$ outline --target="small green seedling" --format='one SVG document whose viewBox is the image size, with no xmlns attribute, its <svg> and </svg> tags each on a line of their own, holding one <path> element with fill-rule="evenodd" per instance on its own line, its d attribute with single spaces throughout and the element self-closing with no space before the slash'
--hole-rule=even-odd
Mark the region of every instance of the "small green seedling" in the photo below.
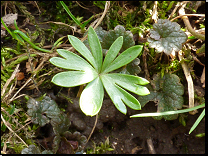
<svg viewBox="0 0 208 156">
<path fill-rule="evenodd" d="M 79 22 L 81 21 L 77 20 L 78 19 L 74 17 L 74 16 L 70 11 L 66 5 L 63 1 L 60 1 L 61 4 L 68 14 L 76 24 L 80 27 L 82 32 L 86 31 L 85 30 L 85 26 L 91 21 L 93 16 L 90 18 L 85 22 L 83 24 Z"/>
<path fill-rule="evenodd" d="M 188 112 L 201 108 L 205 107 L 205 102 L 204 104 L 198 105 L 200 106 L 194 106 L 196 107 L 181 110 L 171 111 L 162 112 L 152 113 L 145 113 L 137 114 L 130 116 L 130 118 L 139 117 L 148 117 L 159 116 L 168 115 L 172 115 L 180 113 L 184 113 Z M 190 135 L 191 133 L 198 125 L 205 115 L 205 108 L 204 109 L 203 111 L 195 122 L 193 126 L 191 128 L 189 132 Z"/>
<path fill-rule="evenodd" d="M 150 83 L 146 79 L 136 76 L 118 73 L 109 73 L 129 63 L 135 59 L 141 52 L 143 47 L 140 45 L 133 46 L 127 49 L 123 52 L 116 58 L 122 46 L 123 42 L 123 37 L 121 36 L 116 39 L 109 49 L 103 62 L 103 55 L 101 45 L 99 41 L 98 37 L 96 33 L 92 27 L 90 27 L 88 33 L 88 41 L 90 46 L 91 52 L 88 49 L 79 39 L 71 35 L 68 35 L 68 38 L 71 44 L 86 60 L 72 52 L 62 49 L 57 49 L 57 52 L 65 59 L 58 57 L 54 57 L 49 60 L 52 64 L 58 67 L 71 70 L 72 71 L 67 71 L 56 74 L 52 79 L 53 83 L 59 86 L 66 87 L 73 87 L 81 85 L 88 83 L 81 94 L 79 104 L 80 102 L 80 107 L 84 114 L 92 116 L 96 115 L 100 111 L 102 104 L 104 96 L 104 87 L 117 109 L 125 115 L 127 111 L 125 104 L 131 108 L 135 110 L 140 110 L 141 106 L 139 102 L 136 98 L 126 91 L 127 90 L 136 94 L 144 96 L 150 93 L 148 89 L 144 85 Z"/>
<path fill-rule="evenodd" d="M 14 20 L 14 25 L 17 30 L 11 31 L 9 29 L 4 22 L 2 18 L 1 17 L 1 21 L 6 30 L 10 33 L 10 35 L 22 45 L 26 45 L 24 41 L 25 41 L 30 44 L 33 48 L 44 52 L 50 52 L 48 53 L 52 52 L 49 50 L 43 49 L 37 46 L 29 40 L 31 39 L 21 31 L 19 29 L 16 23 L 16 20 Z"/>
</svg>

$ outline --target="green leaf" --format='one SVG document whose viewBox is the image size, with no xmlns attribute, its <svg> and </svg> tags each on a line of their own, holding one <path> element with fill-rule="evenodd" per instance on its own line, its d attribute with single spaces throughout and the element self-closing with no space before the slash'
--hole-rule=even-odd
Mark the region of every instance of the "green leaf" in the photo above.
<svg viewBox="0 0 208 156">
<path fill-rule="evenodd" d="M 126 91 L 124 89 L 140 95 L 145 95 L 149 94 L 148 88 L 142 86 L 150 82 L 142 78 L 134 76 L 118 74 L 112 75 L 105 74 L 119 68 L 131 62 L 141 53 L 143 46 L 139 45 L 130 48 L 126 50 L 116 58 L 122 46 L 123 40 L 122 34 L 125 30 L 124 28 L 118 26 L 115 30 L 118 35 L 116 40 L 110 48 L 103 63 L 102 64 L 102 59 L 103 59 L 101 46 L 99 42 L 100 36 L 105 35 L 105 34 L 100 33 L 99 39 L 92 27 L 90 27 L 88 34 L 88 39 L 92 54 L 88 49 L 79 39 L 73 36 L 68 35 L 69 40 L 72 45 L 88 62 L 83 59 L 75 54 L 71 52 L 64 50 L 57 50 L 60 55 L 66 59 L 59 58 L 57 57 L 50 59 L 50 62 L 59 67 L 79 71 L 72 71 L 62 72 L 57 74 L 52 78 L 52 82 L 59 86 L 66 87 L 72 87 L 84 84 L 89 83 L 86 87 L 81 94 L 80 101 L 80 107 L 83 112 L 87 115 L 93 116 L 97 114 L 100 110 L 102 105 L 104 94 L 104 87 L 118 109 L 118 110 L 125 114 L 127 110 L 125 104 L 131 108 L 137 110 L 141 109 L 139 101 L 133 96 Z M 134 63 L 139 64 L 137 59 Z M 93 67 L 90 66 L 89 61 Z"/>
<path fill-rule="evenodd" d="M 111 99 L 118 110 L 124 114 L 126 114 L 127 110 L 125 105 L 124 104 L 124 103 L 131 108 L 136 110 L 140 110 L 141 108 L 139 101 L 133 96 L 120 87 L 114 83 L 112 78 L 109 75 L 111 74 L 101 75 L 101 79 L 106 90 Z"/>
<path fill-rule="evenodd" d="M 78 70 L 85 71 L 90 70 L 94 70 L 90 64 L 85 60 L 79 56 L 69 51 L 62 49 L 57 49 L 57 51 L 61 56 L 65 58 L 66 59 L 63 59 L 59 57 L 54 57 L 49 60 L 52 64 L 58 67 L 66 69 Z"/>
<path fill-rule="evenodd" d="M 101 29 L 103 28 L 99 28 L 99 27 L 95 29 L 95 30 L 98 35 L 99 38 L 100 34 L 104 34 L 101 37 L 101 44 L 104 50 L 105 49 L 109 49 L 110 47 L 113 43 L 119 36 L 123 36 L 123 44 L 121 49 L 121 53 L 122 52 L 131 47 L 135 45 L 135 43 L 133 37 L 133 33 L 132 35 L 131 31 L 126 31 L 124 27 L 120 25 L 118 25 L 113 29 L 115 30 L 109 30 L 108 32 L 104 30 Z"/>
<path fill-rule="evenodd" d="M 62 113 L 61 112 L 58 116 L 51 118 L 51 125 L 53 126 L 53 130 L 56 135 L 61 135 L 68 130 L 70 125 L 71 125 L 71 123 L 69 119 L 66 114 Z"/>
<path fill-rule="evenodd" d="M 97 35 L 92 27 L 90 26 L 89 30 L 88 31 L 88 39 L 92 54 L 96 63 L 97 67 L 98 67 L 97 70 L 99 73 L 101 70 L 103 57 L 101 45 L 97 36 Z"/>
<path fill-rule="evenodd" d="M 101 45 L 104 51 L 104 49 L 109 49 L 113 43 L 118 37 L 123 36 L 123 44 L 121 49 L 120 52 L 122 52 L 127 49 L 135 45 L 135 43 L 133 37 L 133 33 L 132 35 L 131 31 L 126 31 L 124 27 L 120 25 L 118 25 L 112 30 L 106 31 L 101 28 L 103 27 L 97 27 L 95 30 L 96 33 L 100 41 Z M 85 40 L 83 43 L 87 46 L 89 45 L 88 42 L 88 40 Z"/>
<path fill-rule="evenodd" d="M 200 122 L 205 116 L 205 107 L 203 111 L 204 112 L 202 112 L 195 122 L 193 126 L 191 128 L 189 132 L 190 135 L 192 131 L 197 127 Z"/>
<path fill-rule="evenodd" d="M 82 24 L 75 18 L 66 5 L 63 1 L 60 1 L 61 4 L 64 8 L 68 14 L 78 26 L 80 26 L 83 30 Z"/>
<path fill-rule="evenodd" d="M 153 80 L 151 81 L 154 91 L 150 91 L 150 94 L 146 96 L 140 96 L 138 99 L 143 107 L 147 102 L 152 101 L 156 102 L 158 104 L 157 108 L 157 112 L 161 112 L 172 111 L 179 109 L 181 109 L 184 101 L 182 96 L 184 93 L 184 88 L 182 84 L 181 85 L 180 80 L 178 76 L 174 74 L 165 73 L 163 77 L 164 78 L 161 78 L 161 74 L 157 74 L 153 76 Z M 163 118 L 167 120 L 173 120 L 177 118 L 179 116 L 176 114 L 172 115 L 166 115 L 157 117 L 153 117 L 156 119 L 160 119 L 159 120 Z"/>
<path fill-rule="evenodd" d="M 28 112 L 27 110 L 28 115 L 32 117 L 33 123 L 38 124 L 41 126 L 43 126 L 48 123 L 50 122 L 49 118 L 53 118 L 58 116 L 60 113 L 60 111 L 57 105 L 54 100 L 51 100 L 51 98 L 47 96 L 45 96 L 42 101 L 38 101 L 32 98 L 29 99 L 27 104 L 28 110 Z"/>
<path fill-rule="evenodd" d="M 40 149 L 34 145 L 29 145 L 28 148 L 24 148 L 21 152 L 21 154 L 41 154 Z"/>
<path fill-rule="evenodd" d="M 145 87 L 140 85 L 145 85 L 149 83 L 150 82 L 146 80 L 146 79 L 136 76 L 124 74 L 114 73 L 112 73 L 107 75 L 108 78 L 111 78 L 112 83 L 113 82 L 121 87 L 122 87 L 138 95 L 146 95 L 150 94 L 149 90 Z"/>
<path fill-rule="evenodd" d="M 151 117 L 155 116 L 168 115 L 176 114 L 189 112 L 197 109 L 205 107 L 205 104 L 203 104 L 193 107 L 185 109 L 173 111 L 169 111 L 156 113 L 145 113 L 137 114 L 130 116 L 130 118 L 137 117 Z"/>
<path fill-rule="evenodd" d="M 104 89 L 101 81 L 99 77 L 98 77 L 87 85 L 83 91 L 80 97 L 80 107 L 84 114 L 85 113 L 87 115 L 93 116 L 97 114 L 100 110 L 102 105 L 104 94 Z"/>
<path fill-rule="evenodd" d="M 187 37 L 186 33 L 181 30 L 180 31 L 180 26 L 178 23 L 169 21 L 170 20 L 164 19 L 159 19 L 158 22 L 153 25 L 153 29 L 150 30 L 150 36 L 147 40 L 149 43 L 150 41 L 149 46 L 151 48 L 155 48 L 158 53 L 162 52 L 167 53 L 165 54 L 170 55 L 173 50 L 176 51 L 178 51 L 182 49 L 182 43 L 186 42 L 188 37 Z"/>
<path fill-rule="evenodd" d="M 86 144 L 87 143 L 87 139 L 86 136 L 82 135 L 80 132 L 76 131 L 72 133 L 72 132 L 67 131 L 63 134 L 64 136 L 67 140 L 71 140 L 78 141 L 78 144 L 79 146 L 76 152 L 79 151 L 83 150 L 83 148 Z"/>
<path fill-rule="evenodd" d="M 77 38 L 71 35 L 68 35 L 68 38 L 73 47 L 84 57 L 86 58 L 84 59 L 87 59 L 94 68 L 98 71 L 98 67 L 95 61 L 93 56 L 92 55 L 92 54 L 84 44 L 85 43 L 83 43 Z"/>
<path fill-rule="evenodd" d="M 122 46 L 123 42 L 123 36 L 121 36 L 117 38 L 111 46 L 105 57 L 102 68 L 102 72 L 103 71 L 107 68 L 105 67 L 108 67 L 116 57 L 118 54 Z"/>
<path fill-rule="evenodd" d="M 77 86 L 90 82 L 95 79 L 98 75 L 97 73 L 92 70 L 90 70 L 85 72 L 79 71 L 72 71 L 62 72 L 57 74 L 53 77 L 51 81 L 55 84 L 59 86 L 66 87 L 73 87 Z"/>
<path fill-rule="evenodd" d="M 141 53 L 143 46 L 139 45 L 131 47 L 120 54 L 108 67 L 109 68 L 107 68 L 101 73 L 107 73 L 117 69 L 131 62 L 132 61 Z"/>
</svg>

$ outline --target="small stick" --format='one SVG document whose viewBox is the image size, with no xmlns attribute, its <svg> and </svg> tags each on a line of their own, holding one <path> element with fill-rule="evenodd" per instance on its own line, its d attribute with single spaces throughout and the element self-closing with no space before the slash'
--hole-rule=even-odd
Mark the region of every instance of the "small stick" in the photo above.
<svg viewBox="0 0 208 156">
<path fill-rule="evenodd" d="M 88 137 L 87 141 L 83 148 L 84 149 L 86 145 L 91 137 L 91 136 L 93 133 L 97 124 L 98 116 L 98 115 L 97 113 L 94 125 L 90 134 Z"/>
<path fill-rule="evenodd" d="M 148 140 L 147 138 L 147 143 L 149 151 L 149 154 L 156 154 L 155 150 L 154 149 L 153 142 L 152 144 L 152 139 L 150 137 Z"/>
<path fill-rule="evenodd" d="M 27 148 L 29 146 L 15 133 L 7 124 L 7 123 L 3 117 L 1 113 L 1 118 L 6 127 L 19 138 L 23 143 Z"/>
<path fill-rule="evenodd" d="M 195 107 L 194 106 L 194 89 L 193 82 L 190 71 L 188 68 L 187 64 L 181 60 L 185 59 L 184 58 L 182 54 L 182 50 L 181 49 L 178 53 L 179 60 L 181 61 L 181 65 L 183 69 L 188 85 L 189 102 L 189 108 Z M 196 114 L 196 110 L 195 111 L 191 111 L 188 113 L 193 115 Z"/>
<path fill-rule="evenodd" d="M 183 21 L 187 28 L 190 33 L 197 38 L 203 40 L 205 40 L 205 35 L 198 33 L 193 29 L 191 25 L 187 16 L 182 16 L 181 19 L 182 17 Z M 187 2 L 183 2 L 185 3 L 183 4 L 179 11 L 179 15 L 185 15 L 185 11 L 184 7 L 185 7 Z"/>
<path fill-rule="evenodd" d="M 19 70 L 18 69 L 20 65 L 21 64 L 18 64 L 15 69 L 11 76 L 6 82 L 2 90 L 1 95 L 2 96 L 3 96 L 6 90 L 6 89 L 10 83 L 15 77 L 16 74 Z"/>
<path fill-rule="evenodd" d="M 205 17 L 205 14 L 183 14 L 185 15 L 181 15 L 174 18 L 170 20 L 171 22 L 175 20 L 184 16 L 200 16 Z"/>
<path fill-rule="evenodd" d="M 145 47 L 144 46 L 144 51 L 142 56 L 143 58 L 144 65 L 145 77 L 149 82 L 150 80 L 150 76 L 147 65 L 146 58 L 147 53 L 148 55 L 148 51 L 149 49 Z"/>
</svg>

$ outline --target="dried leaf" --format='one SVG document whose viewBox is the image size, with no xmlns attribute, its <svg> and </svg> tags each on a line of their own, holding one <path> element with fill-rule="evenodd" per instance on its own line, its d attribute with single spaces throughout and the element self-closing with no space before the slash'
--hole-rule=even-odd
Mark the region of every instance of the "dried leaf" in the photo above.
<svg viewBox="0 0 208 156">
<path fill-rule="evenodd" d="M 23 72 L 18 72 L 16 75 L 17 80 L 21 80 L 25 78 L 23 77 L 25 77 Z"/>
<path fill-rule="evenodd" d="M 29 62 L 26 62 L 26 72 L 28 72 L 32 71 L 31 66 Z M 32 63 L 32 66 L 33 70 L 34 70 L 37 64 L 37 61 L 35 59 Z"/>
<path fill-rule="evenodd" d="M 201 80 L 200 78 L 202 85 L 202 87 L 205 88 L 205 66 L 204 68 L 201 76 Z"/>
</svg>

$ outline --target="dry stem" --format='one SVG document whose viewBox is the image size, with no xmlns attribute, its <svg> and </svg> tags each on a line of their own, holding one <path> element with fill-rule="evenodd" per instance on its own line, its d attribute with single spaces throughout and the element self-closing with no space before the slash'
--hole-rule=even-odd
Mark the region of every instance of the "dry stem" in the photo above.
<svg viewBox="0 0 208 156">
<path fill-rule="evenodd" d="M 188 85 L 189 102 L 189 108 L 195 107 L 194 106 L 194 89 L 193 82 L 190 71 L 186 63 L 182 61 L 184 58 L 182 54 L 182 50 L 178 52 L 178 56 L 181 62 L 181 65 L 183 69 Z M 196 111 L 190 111 L 192 112 L 188 112 L 193 115 L 196 114 Z"/>
<path fill-rule="evenodd" d="M 184 23 L 186 26 L 189 32 L 194 36 L 199 39 L 205 40 L 205 35 L 203 35 L 199 33 L 196 32 L 191 26 L 189 20 L 187 16 L 183 16 L 181 15 L 185 15 L 185 11 L 184 7 L 185 7 L 187 2 L 185 2 L 182 6 L 179 11 L 179 15 L 183 17 L 180 17 L 183 19 Z"/>
<path fill-rule="evenodd" d="M 5 125 L 9 130 L 10 131 L 16 135 L 23 143 L 27 148 L 29 146 L 21 139 L 22 138 L 18 136 L 20 135 L 18 135 L 10 128 L 5 120 L 2 115 L 1 113 L 1 118 L 2 120 Z"/>
<path fill-rule="evenodd" d="M 18 64 L 15 69 L 11 76 L 6 82 L 2 90 L 1 95 L 2 96 L 3 96 L 6 90 L 6 89 L 10 83 L 15 77 L 16 74 L 19 70 L 18 69 L 20 65 L 21 64 Z"/>
</svg>

